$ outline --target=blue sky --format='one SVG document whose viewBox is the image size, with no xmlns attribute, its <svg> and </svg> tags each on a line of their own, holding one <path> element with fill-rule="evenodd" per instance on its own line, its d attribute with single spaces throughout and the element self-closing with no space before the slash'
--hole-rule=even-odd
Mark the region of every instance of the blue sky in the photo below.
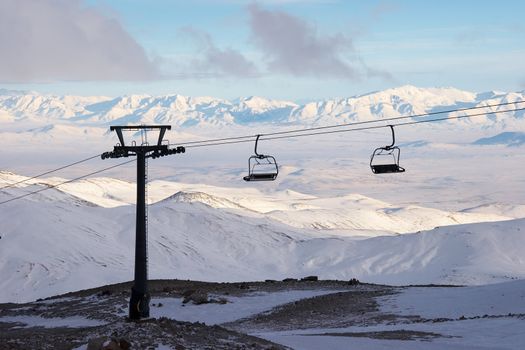
<svg viewBox="0 0 525 350">
<path fill-rule="evenodd" d="M 525 2 L 517 0 L 487 1 L 407 1 L 269 0 L 265 1 L 213 0 L 24 0 L 24 6 L 14 0 L 5 0 L 0 16 L 0 23 L 10 20 L 11 25 L 0 29 L 0 40 L 12 55 L 0 60 L 0 86 L 5 88 L 34 90 L 59 94 L 114 95 L 137 93 L 160 94 L 208 95 L 226 98 L 254 95 L 298 101 L 348 96 L 409 84 L 424 87 L 453 87 L 473 91 L 501 90 L 514 91 L 525 89 L 525 23 L 522 18 Z"/>
</svg>

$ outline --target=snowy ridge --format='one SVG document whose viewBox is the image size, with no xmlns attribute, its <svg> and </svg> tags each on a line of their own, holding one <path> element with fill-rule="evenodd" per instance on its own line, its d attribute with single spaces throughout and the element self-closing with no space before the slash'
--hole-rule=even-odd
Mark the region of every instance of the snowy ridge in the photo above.
<svg viewBox="0 0 525 350">
<path fill-rule="evenodd" d="M 173 278 L 226 281 L 297 277 L 314 274 L 324 278 L 348 279 L 355 277 L 363 281 L 394 284 L 421 283 L 483 284 L 525 277 L 525 264 L 521 258 L 525 243 L 525 219 L 446 226 L 427 231 L 394 236 L 403 221 L 407 227 L 423 228 L 438 223 L 449 225 L 459 221 L 468 222 L 504 219 L 492 214 L 473 213 L 455 214 L 454 221 L 441 216 L 434 210 L 414 207 L 400 208 L 360 195 L 329 198 L 319 198 L 290 191 L 278 192 L 271 196 L 262 196 L 255 190 L 208 187 L 198 193 L 191 185 L 163 181 L 152 183 L 149 233 L 151 278 Z M 132 183 L 103 178 L 69 184 L 60 190 L 53 189 L 24 199 L 6 204 L 0 214 L 3 225 L 0 247 L 0 288 L 4 291 L 1 301 L 24 301 L 74 290 L 130 280 L 133 272 L 134 223 L 135 207 L 129 204 L 133 199 Z M 44 180 L 38 183 L 2 190 L 1 197 L 5 199 L 46 184 Z M 348 208 L 350 223 L 331 221 L 333 217 L 342 218 L 342 208 Z M 334 226 L 320 227 L 311 224 L 322 219 Z M 3 172 L 2 177 L 6 182 L 19 176 Z M 364 216 L 364 220 L 354 219 L 358 211 Z M 49 179 L 50 184 L 60 179 Z M 382 216 L 377 213 L 389 211 Z"/>
<path fill-rule="evenodd" d="M 288 123 L 312 125 L 343 123 L 409 115 L 448 109 L 461 108 L 525 100 L 525 95 L 521 93 L 488 92 L 477 94 L 452 88 L 419 88 L 411 86 L 403 86 L 398 88 L 352 97 L 306 103 L 302 105 L 287 101 L 277 101 L 254 96 L 231 101 L 210 97 L 189 97 L 178 95 L 152 96 L 148 95 L 138 95 L 122 96 L 116 98 L 42 95 L 35 93 L 12 93 L 0 89 L 0 122 L 29 119 L 36 122 L 59 123 L 78 123 L 86 125 L 105 125 L 109 123 L 131 124 L 150 123 L 166 123 L 182 127 L 221 125 L 242 125 L 255 122 Z M 489 116 L 485 118 L 476 118 L 477 122 L 488 122 L 496 123 L 502 118 Z M 517 118 L 523 118 L 523 111 L 512 113 Z"/>
<path fill-rule="evenodd" d="M 203 192 L 187 192 L 179 191 L 173 195 L 163 200 L 163 202 L 167 202 L 172 201 L 179 203 L 194 203 L 196 202 L 204 204 L 214 208 L 224 208 L 241 209 L 245 209 L 245 208 L 227 199 L 215 196 L 210 195 Z"/>
<path fill-rule="evenodd" d="M 298 229 L 313 229 L 327 234 L 361 236 L 369 236 L 408 233 L 431 229 L 437 226 L 507 220 L 521 217 L 522 210 L 515 206 L 500 207 L 488 206 L 472 208 L 457 212 L 447 211 L 413 205 L 403 206 L 396 205 L 357 194 L 331 197 L 319 197 L 288 190 L 284 191 L 275 191 L 270 197 L 257 190 L 247 190 L 196 184 L 192 185 L 165 181 L 155 181 L 149 184 L 149 204 L 158 205 L 174 203 L 203 204 L 214 209 L 232 209 L 237 215 L 265 217 Z M 135 203 L 134 191 L 135 187 L 133 183 L 107 178 L 96 178 L 63 185 L 57 191 L 74 197 L 97 206 L 111 208 Z M 30 180 L 30 184 L 51 185 L 63 182 L 62 178 Z M 12 174 L 5 173 L 0 178 L 8 184 L 25 178 Z M 43 192 L 40 197 L 55 200 L 56 195 Z M 167 191 L 175 194 L 166 196 Z M 506 211 L 506 214 L 493 214 Z"/>
<path fill-rule="evenodd" d="M 482 138 L 474 142 L 473 144 L 478 145 L 499 145 L 516 146 L 520 146 L 525 144 L 525 132 L 504 132 L 497 135 L 490 137 L 486 138 Z"/>
</svg>

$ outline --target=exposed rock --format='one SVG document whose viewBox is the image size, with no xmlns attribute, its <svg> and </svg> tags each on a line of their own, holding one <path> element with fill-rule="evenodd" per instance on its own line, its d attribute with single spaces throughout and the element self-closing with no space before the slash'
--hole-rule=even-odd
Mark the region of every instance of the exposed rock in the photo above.
<svg viewBox="0 0 525 350">
<path fill-rule="evenodd" d="M 97 295 L 98 297 L 109 296 L 113 293 L 108 289 L 107 289 L 100 291 Z"/>
<path fill-rule="evenodd" d="M 119 344 L 116 340 L 111 340 L 104 342 L 104 343 L 101 349 L 99 350 L 122 350 Z"/>
<path fill-rule="evenodd" d="M 286 282 L 294 282 L 298 281 L 297 279 L 293 278 L 286 278 L 281 281 Z"/>
<path fill-rule="evenodd" d="M 101 350 L 104 344 L 107 340 L 107 338 L 105 337 L 97 337 L 99 338 L 95 338 L 91 339 L 88 341 L 87 350 Z"/>
<path fill-rule="evenodd" d="M 222 297 L 217 299 L 211 298 L 209 301 L 209 303 L 226 304 L 229 302 L 226 298 L 224 298 Z"/>
<path fill-rule="evenodd" d="M 189 289 L 187 290 L 186 290 L 182 292 L 182 296 L 185 298 L 190 296 L 197 291 L 194 289 Z"/>
<path fill-rule="evenodd" d="M 318 281 L 318 276 L 307 276 L 303 278 L 302 277 L 301 281 Z"/>
<path fill-rule="evenodd" d="M 87 350 L 127 350 L 131 349 L 131 343 L 124 338 L 118 339 L 120 340 L 114 339 L 109 339 L 106 337 L 99 337 L 90 339 L 87 346 Z"/>
<path fill-rule="evenodd" d="M 131 347 L 131 343 L 127 340 L 122 338 L 122 339 L 119 340 L 119 345 L 122 350 L 129 350 Z"/>
<path fill-rule="evenodd" d="M 360 283 L 360 281 L 355 278 L 353 278 L 349 280 L 348 284 L 351 285 L 359 285 Z"/>
<path fill-rule="evenodd" d="M 246 283 L 242 283 L 239 285 L 239 289 L 250 289 L 250 286 Z"/>
<path fill-rule="evenodd" d="M 194 292 L 184 297 L 183 301 L 183 305 L 189 302 L 191 302 L 196 305 L 198 305 L 205 304 L 210 302 L 208 296 L 208 294 L 204 291 L 194 291 Z"/>
</svg>

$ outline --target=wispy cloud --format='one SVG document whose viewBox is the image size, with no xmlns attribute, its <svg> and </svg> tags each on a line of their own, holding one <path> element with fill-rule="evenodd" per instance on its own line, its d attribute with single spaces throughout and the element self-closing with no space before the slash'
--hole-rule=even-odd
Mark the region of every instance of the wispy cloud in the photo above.
<svg viewBox="0 0 525 350">
<path fill-rule="evenodd" d="M 273 72 L 285 73 L 300 76 L 337 77 L 339 78 L 357 79 L 360 75 L 356 69 L 344 56 L 354 52 L 354 49 L 351 38 L 339 33 L 331 36 L 319 34 L 314 26 L 302 19 L 285 12 L 266 10 L 254 3 L 248 6 L 253 43 L 261 50 L 267 61 L 268 71 Z"/>
<path fill-rule="evenodd" d="M 396 78 L 389 72 L 388 71 L 375 68 L 368 67 L 367 65 L 363 64 L 367 78 L 379 78 L 385 81 L 388 81 L 397 84 L 398 82 Z"/>
<path fill-rule="evenodd" d="M 0 42 L 2 46 L 0 57 L 0 82 L 26 83 L 31 82 L 123 80 L 146 80 L 158 78 L 157 66 L 147 57 L 145 51 L 121 25 L 117 20 L 107 16 L 98 8 L 86 5 L 80 0 L 1 0 L 0 5 Z"/>
<path fill-rule="evenodd" d="M 244 53 L 231 47 L 225 48 L 218 47 L 209 34 L 191 27 L 186 27 L 181 30 L 198 48 L 197 53 L 175 65 L 179 67 L 179 73 L 173 73 L 174 77 L 195 78 L 218 77 L 249 78 L 273 75 L 290 75 L 298 77 L 310 77 L 340 79 L 357 81 L 376 78 L 393 82 L 393 76 L 388 72 L 367 65 L 354 47 L 351 36 L 340 33 L 329 35 L 319 33 L 315 25 L 301 18 L 280 10 L 270 10 L 262 8 L 256 3 L 250 3 L 246 8 L 248 16 L 250 43 L 253 48 L 252 59 L 248 58 Z"/>
<path fill-rule="evenodd" d="M 247 78 L 257 76 L 259 73 L 254 63 L 249 60 L 240 52 L 232 48 L 226 48 L 224 49 L 217 47 L 212 38 L 208 33 L 202 32 L 190 27 L 182 28 L 182 32 L 193 38 L 194 41 L 198 43 L 199 49 L 199 54 L 191 60 L 190 69 L 199 72 L 199 74 L 205 73 L 209 75 L 220 76 L 228 76 L 240 78 Z"/>
</svg>

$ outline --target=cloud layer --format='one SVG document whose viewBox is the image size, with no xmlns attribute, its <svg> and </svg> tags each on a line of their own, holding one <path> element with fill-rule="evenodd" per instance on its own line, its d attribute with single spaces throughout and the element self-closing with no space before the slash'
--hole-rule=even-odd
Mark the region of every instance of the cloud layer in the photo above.
<svg viewBox="0 0 525 350">
<path fill-rule="evenodd" d="M 16 83 L 70 81 L 137 80 L 147 80 L 157 78 L 158 74 L 156 67 L 148 58 L 144 50 L 123 28 L 117 20 L 109 18 L 96 8 L 84 6 L 81 0 L 1 0 L 0 5 L 0 42 L 2 46 L 0 57 L 0 82 Z"/>
<path fill-rule="evenodd" d="M 330 36 L 321 36 L 312 25 L 299 18 L 280 11 L 271 11 L 263 9 L 254 3 L 248 6 L 250 18 L 250 24 L 253 42 L 263 53 L 267 61 L 269 71 L 290 74 L 297 76 L 304 76 L 333 77 L 355 79 L 360 75 L 355 68 L 345 59 L 345 55 L 354 51 L 351 39 L 341 34 Z"/>
<path fill-rule="evenodd" d="M 191 37 L 199 44 L 200 52 L 199 56 L 192 60 L 190 69 L 206 73 L 212 76 L 228 76 L 240 78 L 253 77 L 259 74 L 255 64 L 249 60 L 238 51 L 231 48 L 222 49 L 217 47 L 209 34 L 202 32 L 190 27 L 183 28 L 183 32 Z"/>
<path fill-rule="evenodd" d="M 248 18 L 250 38 L 250 43 L 254 49 L 255 56 L 260 58 L 256 61 L 250 60 L 240 51 L 230 48 L 223 49 L 217 46 L 210 35 L 191 27 L 183 28 L 182 32 L 190 37 L 199 49 L 197 55 L 187 64 L 177 64 L 186 70 L 192 72 L 189 77 L 199 77 L 204 75 L 210 77 L 224 77 L 249 78 L 277 74 L 301 77 L 334 78 L 341 79 L 358 80 L 365 77 L 389 78 L 387 73 L 367 67 L 357 54 L 350 38 L 340 33 L 333 35 L 321 35 L 313 25 L 300 18 L 278 10 L 267 10 L 254 3 L 246 7 Z"/>
</svg>

